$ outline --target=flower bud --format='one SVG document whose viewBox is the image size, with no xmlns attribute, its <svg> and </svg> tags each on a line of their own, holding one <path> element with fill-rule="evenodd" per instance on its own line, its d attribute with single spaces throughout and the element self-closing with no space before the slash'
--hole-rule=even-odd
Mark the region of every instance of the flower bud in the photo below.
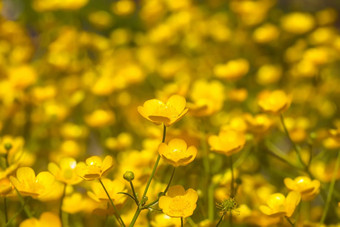
<svg viewBox="0 0 340 227">
<path fill-rule="evenodd" d="M 123 177 L 126 181 L 131 182 L 134 178 L 134 173 L 131 171 L 126 171 L 123 176 Z"/>
</svg>

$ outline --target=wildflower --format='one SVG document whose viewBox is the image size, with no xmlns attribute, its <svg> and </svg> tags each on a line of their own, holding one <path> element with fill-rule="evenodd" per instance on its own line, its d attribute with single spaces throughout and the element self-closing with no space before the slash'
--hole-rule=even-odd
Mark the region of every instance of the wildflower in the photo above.
<svg viewBox="0 0 340 227">
<path fill-rule="evenodd" d="M 21 137 L 17 137 L 5 136 L 1 138 L 0 143 L 0 154 L 6 154 L 10 156 L 15 154 L 21 151 L 24 144 L 24 139 Z"/>
<path fill-rule="evenodd" d="M 172 218 L 169 216 L 165 214 L 157 214 L 151 222 L 151 225 L 156 227 L 159 226 L 167 227 L 180 226 L 181 224 L 181 220 L 177 218 Z"/>
<path fill-rule="evenodd" d="M 272 84 L 276 82 L 281 78 L 282 72 L 282 68 L 279 66 L 277 65 L 267 64 L 262 66 L 261 66 L 257 72 L 256 76 L 256 80 L 258 84 L 263 85 L 267 85 Z"/>
<path fill-rule="evenodd" d="M 263 111 L 269 113 L 278 114 L 286 110 L 290 105 L 291 101 L 291 97 L 287 95 L 284 91 L 280 90 L 276 90 L 271 92 L 269 91 L 265 91 L 261 93 L 259 97 L 258 104 Z"/>
<path fill-rule="evenodd" d="M 39 226 L 58 227 L 62 227 L 61 222 L 58 216 L 50 212 L 46 212 L 42 213 L 39 219 L 33 218 L 27 219 L 21 223 L 19 227 L 35 227 Z"/>
<path fill-rule="evenodd" d="M 118 205 L 124 203 L 127 197 L 123 194 L 117 194 L 120 192 L 127 192 L 127 190 L 124 183 L 118 180 L 115 180 L 111 181 L 110 179 L 105 178 L 101 180 L 115 205 Z M 88 191 L 88 196 L 98 202 L 103 201 L 109 201 L 109 200 L 108 196 L 103 188 L 99 182 L 93 181 L 91 187 L 92 191 Z"/>
<path fill-rule="evenodd" d="M 76 171 L 79 176 L 85 180 L 93 180 L 98 179 L 100 178 L 112 168 L 113 164 L 113 158 L 110 156 L 106 156 L 103 161 L 100 157 L 96 156 L 92 156 L 92 157 L 86 159 L 85 163 L 82 162 L 78 163 L 77 168 L 76 166 Z"/>
<path fill-rule="evenodd" d="M 308 201 L 314 199 L 317 194 L 319 193 L 320 189 L 320 181 L 316 180 L 312 180 L 308 177 L 304 176 L 300 176 L 294 179 L 294 180 L 290 178 L 286 178 L 284 179 L 284 183 L 288 189 L 296 192 L 300 193 L 302 201 Z"/>
<path fill-rule="evenodd" d="M 120 0 L 113 3 L 112 8 L 112 10 L 116 15 L 123 16 L 131 14 L 135 9 L 136 6 L 135 5 L 134 1 L 130 0 Z"/>
<path fill-rule="evenodd" d="M 177 218 L 181 217 L 183 218 L 188 217 L 192 215 L 196 207 L 196 203 L 198 198 L 198 195 L 196 191 L 192 189 L 191 188 L 185 191 L 185 190 L 181 185 L 177 185 L 169 188 L 167 195 L 165 196 L 160 197 L 159 202 L 159 206 L 165 214 L 171 217 L 177 217 Z"/>
<path fill-rule="evenodd" d="M 295 12 L 284 16 L 281 20 L 281 22 L 282 28 L 288 32 L 295 34 L 302 34 L 307 32 L 311 30 L 315 25 L 315 21 L 312 15 L 311 15 L 307 13 Z"/>
<path fill-rule="evenodd" d="M 273 217 L 282 217 L 286 216 L 287 217 L 291 217 L 296 207 L 299 203 L 301 199 L 301 197 L 299 193 L 293 191 L 289 193 L 287 197 L 280 193 L 275 193 L 269 196 L 268 200 L 267 201 L 267 205 L 262 205 L 259 207 L 261 211 L 262 212 L 267 215 Z"/>
<path fill-rule="evenodd" d="M 195 158 L 197 154 L 197 149 L 193 146 L 187 147 L 187 145 L 185 141 L 181 139 L 171 139 L 168 144 L 164 143 L 160 143 L 158 150 L 159 153 L 167 162 L 176 167 L 180 166 L 184 166 L 192 162 Z"/>
<path fill-rule="evenodd" d="M 238 205 L 235 199 L 236 198 L 229 198 L 224 200 L 220 203 L 217 203 L 216 206 L 221 212 L 223 214 L 225 214 L 229 212 L 235 211 Z"/>
<path fill-rule="evenodd" d="M 245 114 L 244 118 L 248 126 L 249 131 L 250 131 L 256 134 L 262 134 L 268 131 L 272 125 L 273 124 L 271 120 L 268 116 L 264 114 L 260 114 L 253 116 L 249 114 Z"/>
<path fill-rule="evenodd" d="M 83 180 L 76 173 L 75 169 L 77 165 L 77 162 L 72 158 L 63 158 L 58 165 L 54 163 L 49 163 L 48 168 L 49 171 L 55 176 L 57 180 L 62 182 L 66 184 L 70 184 L 71 185 L 80 183 Z"/>
<path fill-rule="evenodd" d="M 14 187 L 24 196 L 30 196 L 42 200 L 54 199 L 58 198 L 61 194 L 61 185 L 56 182 L 54 176 L 50 173 L 45 171 L 39 173 L 36 177 L 34 170 L 29 167 L 20 167 L 16 173 L 16 177 L 10 176 L 10 180 Z"/>
<path fill-rule="evenodd" d="M 274 25 L 267 23 L 256 29 L 253 34 L 253 38 L 256 42 L 261 43 L 267 43 L 277 39 L 279 35 L 279 31 L 277 27 Z"/>
<path fill-rule="evenodd" d="M 218 136 L 214 135 L 210 136 L 208 139 L 209 144 L 211 148 L 209 148 L 213 151 L 229 156 L 238 152 L 243 148 L 246 142 L 246 139 L 244 133 L 231 129 L 227 129 L 225 130 L 221 130 Z"/>
<path fill-rule="evenodd" d="M 249 64 L 247 60 L 245 59 L 236 59 L 230 61 L 225 64 L 220 64 L 215 66 L 214 69 L 214 74 L 219 78 L 228 79 L 233 80 L 238 79 L 245 75 L 248 72 L 249 68 Z"/>
<path fill-rule="evenodd" d="M 92 114 L 86 116 L 85 119 L 86 122 L 89 126 L 94 127 L 102 127 L 111 124 L 115 121 L 115 116 L 113 112 L 112 111 L 100 110 L 102 109 L 94 111 Z"/>
<path fill-rule="evenodd" d="M 2 178 L 4 179 L 0 179 L 0 196 L 5 196 L 9 194 L 12 190 L 13 187 L 11 183 L 8 178 Z"/>
<path fill-rule="evenodd" d="M 63 205 L 62 210 L 65 212 L 72 214 L 83 211 L 87 213 L 91 213 L 96 207 L 97 206 L 97 202 L 87 196 L 85 196 L 79 193 L 72 193 L 71 195 L 67 196 L 63 199 Z"/>
<path fill-rule="evenodd" d="M 188 105 L 190 110 L 190 114 L 194 116 L 208 116 L 213 114 L 217 112 L 222 108 L 225 98 L 225 93 L 223 84 L 218 81 L 214 81 L 208 82 L 201 80 L 197 80 L 193 85 L 190 96 L 194 103 Z"/>
<path fill-rule="evenodd" d="M 156 124 L 164 124 L 165 126 L 169 126 L 173 124 L 182 118 L 186 114 L 188 110 L 186 107 L 186 102 L 185 98 L 179 95 L 173 95 L 168 99 L 167 104 L 161 101 L 156 99 L 152 99 L 145 102 L 143 105 L 138 107 L 138 111 L 143 117 L 152 122 Z"/>
</svg>

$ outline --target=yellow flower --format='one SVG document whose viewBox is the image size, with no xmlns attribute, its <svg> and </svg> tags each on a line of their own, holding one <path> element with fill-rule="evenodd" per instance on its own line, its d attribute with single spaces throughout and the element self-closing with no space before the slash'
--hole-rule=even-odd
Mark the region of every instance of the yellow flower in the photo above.
<svg viewBox="0 0 340 227">
<path fill-rule="evenodd" d="M 246 142 L 246 139 L 244 133 L 231 129 L 227 129 L 225 130 L 221 130 L 218 136 L 214 135 L 210 136 L 208 139 L 209 144 L 211 150 L 216 152 L 219 153 L 229 156 L 238 152 L 243 148 Z"/>
<path fill-rule="evenodd" d="M 316 180 L 312 180 L 308 177 L 304 176 L 300 176 L 294 179 L 294 180 L 290 178 L 286 178 L 284 179 L 284 183 L 288 189 L 296 192 L 300 193 L 302 201 L 308 201 L 314 199 L 317 194 L 319 193 L 320 189 L 320 181 Z"/>
<path fill-rule="evenodd" d="M 222 108 L 225 98 L 225 93 L 223 84 L 218 81 L 213 81 L 209 82 L 202 80 L 197 80 L 193 85 L 190 95 L 191 99 L 192 99 L 193 103 L 188 105 L 190 110 L 190 114 L 194 116 L 208 116 L 213 114 L 217 112 Z"/>
<path fill-rule="evenodd" d="M 65 197 L 63 200 L 63 205 L 62 210 L 65 212 L 72 214 L 77 213 L 82 211 L 87 213 L 91 213 L 97 206 L 97 202 L 87 196 L 85 196 L 79 193 L 74 193 L 70 195 Z M 75 205 L 76 203 L 76 207 Z"/>
<path fill-rule="evenodd" d="M 185 190 L 181 185 L 177 185 L 169 188 L 167 195 L 165 196 L 160 197 L 159 202 L 159 206 L 166 215 L 177 218 L 182 217 L 184 218 L 192 215 L 196 207 L 196 203 L 198 198 L 198 195 L 196 191 L 190 188 L 189 189 L 185 191 Z"/>
<path fill-rule="evenodd" d="M 169 216 L 165 214 L 157 214 L 151 222 L 151 225 L 156 227 L 160 226 L 164 227 L 168 227 L 181 226 L 181 220 L 177 218 L 172 218 Z"/>
<path fill-rule="evenodd" d="M 284 91 L 280 90 L 276 90 L 271 92 L 269 91 L 265 91 L 261 93 L 259 97 L 258 104 L 263 111 L 269 113 L 278 114 L 286 110 L 290 105 L 291 101 L 291 97 L 287 95 Z"/>
<path fill-rule="evenodd" d="M 91 114 L 86 116 L 85 119 L 86 122 L 89 126 L 94 127 L 101 127 L 106 126 L 113 123 L 115 120 L 115 116 L 113 112 L 112 111 L 102 110 L 96 110 Z"/>
<path fill-rule="evenodd" d="M 269 196 L 268 200 L 267 201 L 267 205 L 262 205 L 259 207 L 262 212 L 267 215 L 273 217 L 285 217 L 283 216 L 291 217 L 296 207 L 299 203 L 301 199 L 301 197 L 299 193 L 293 191 L 289 193 L 287 197 L 280 193 L 275 193 Z"/>
<path fill-rule="evenodd" d="M 46 212 L 42 213 L 39 219 L 33 218 L 27 219 L 20 224 L 20 227 L 37 227 L 41 226 L 56 227 L 62 227 L 61 222 L 58 216 L 50 212 Z"/>
<path fill-rule="evenodd" d="M 123 16 L 128 15 L 134 12 L 136 6 L 135 5 L 134 1 L 130 0 L 120 0 L 113 3 L 112 7 L 112 11 L 117 15 Z"/>
<path fill-rule="evenodd" d="M 60 160 L 59 167 L 57 164 L 53 163 L 49 163 L 48 168 L 49 171 L 55 176 L 56 180 L 60 181 L 66 184 L 70 184 L 71 185 L 80 183 L 83 180 L 76 173 L 75 169 L 77 165 L 77 162 L 72 158 L 64 158 Z"/>
<path fill-rule="evenodd" d="M 225 64 L 220 64 L 215 66 L 214 69 L 214 74 L 219 78 L 221 78 L 233 80 L 241 78 L 243 76 L 248 73 L 249 68 L 249 64 L 247 60 L 245 59 L 235 59 L 237 60 L 232 60 L 228 62 Z"/>
<path fill-rule="evenodd" d="M 100 157 L 96 156 L 89 157 L 91 158 L 86 159 L 85 163 L 81 162 L 77 164 L 76 170 L 77 174 L 82 178 L 86 180 L 93 180 L 101 178 L 104 174 L 112 168 L 113 164 L 113 158 L 110 156 L 106 156 L 103 161 Z"/>
<path fill-rule="evenodd" d="M 281 20 L 281 24 L 283 29 L 288 32 L 296 34 L 302 34 L 307 32 L 311 30 L 315 25 L 315 21 L 312 15 L 311 15 L 307 13 L 295 12 L 284 16 Z"/>
<path fill-rule="evenodd" d="M 24 139 L 21 137 L 16 137 L 14 138 L 10 136 L 5 136 L 0 139 L 0 154 L 7 154 L 10 156 L 12 156 L 22 150 L 24 143 Z"/>
<path fill-rule="evenodd" d="M 161 101 L 156 99 L 152 99 L 145 102 L 143 105 L 138 107 L 138 111 L 143 117 L 152 122 L 156 124 L 164 124 L 165 126 L 169 126 L 173 124 L 182 118 L 186 114 L 188 110 L 186 107 L 186 102 L 185 98 L 179 95 L 173 95 L 168 99 L 167 104 Z"/>
<path fill-rule="evenodd" d="M 20 167 L 16 173 L 16 177 L 11 176 L 10 179 L 11 182 L 18 191 L 24 196 L 31 196 L 31 197 L 43 200 L 54 199 L 58 198 L 61 194 L 61 185 L 56 182 L 54 176 L 50 173 L 45 171 L 39 173 L 36 177 L 34 170 L 29 167 Z"/>
<path fill-rule="evenodd" d="M 106 189 L 115 205 L 119 205 L 124 203 L 127 197 L 123 194 L 117 194 L 120 192 L 127 192 L 127 190 L 125 187 L 125 183 L 121 181 L 117 180 L 110 181 L 112 180 L 108 179 L 104 178 L 106 179 L 102 179 L 102 183 L 103 183 Z M 98 202 L 103 201 L 109 201 L 109 199 L 101 184 L 100 183 L 95 181 L 94 183 L 93 181 L 91 187 L 92 191 L 88 192 L 88 196 Z"/>
<path fill-rule="evenodd" d="M 197 148 L 193 146 L 187 147 L 187 145 L 185 141 L 181 139 L 173 139 L 169 141 L 168 145 L 165 143 L 161 143 L 158 149 L 159 154 L 164 158 L 167 162 L 176 167 L 180 166 L 184 166 L 192 162 L 195 158 L 197 154 Z"/>
<path fill-rule="evenodd" d="M 266 115 L 264 114 L 260 114 L 253 116 L 249 114 L 245 114 L 244 118 L 248 126 L 249 131 L 250 131 L 257 134 L 262 134 L 268 131 L 272 125 L 273 124 L 271 119 Z"/>
<path fill-rule="evenodd" d="M 2 178 L 4 179 L 0 179 L 0 195 L 1 197 L 5 196 L 11 192 L 13 187 L 11 183 L 8 178 Z"/>
<path fill-rule="evenodd" d="M 274 25 L 267 23 L 256 29 L 253 34 L 253 38 L 256 42 L 261 43 L 267 43 L 277 39 L 279 35 L 279 31 L 277 27 Z"/>
</svg>

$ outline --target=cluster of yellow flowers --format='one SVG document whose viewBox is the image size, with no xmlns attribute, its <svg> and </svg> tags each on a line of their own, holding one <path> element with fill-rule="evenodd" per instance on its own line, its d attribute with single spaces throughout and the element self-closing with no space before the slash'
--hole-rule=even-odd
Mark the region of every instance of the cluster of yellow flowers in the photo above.
<svg viewBox="0 0 340 227">
<path fill-rule="evenodd" d="M 191 226 L 195 227 L 230 226 L 340 226 L 340 220 L 340 75 L 340 38 L 338 13 L 340 6 L 326 1 L 316 0 L 310 6 L 299 1 L 267 0 L 178 0 L 14 0 L 0 0 L 0 156 L 0 226 L 32 227 L 37 226 L 65 227 L 70 226 Z"/>
</svg>

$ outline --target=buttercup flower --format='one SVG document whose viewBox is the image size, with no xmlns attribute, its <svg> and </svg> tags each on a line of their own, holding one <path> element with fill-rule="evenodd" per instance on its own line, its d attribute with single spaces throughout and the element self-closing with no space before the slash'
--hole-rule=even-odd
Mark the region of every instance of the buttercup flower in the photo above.
<svg viewBox="0 0 340 227">
<path fill-rule="evenodd" d="M 184 166 L 192 162 L 195 158 L 197 154 L 197 149 L 193 146 L 187 147 L 187 145 L 185 141 L 181 139 L 171 139 L 168 144 L 164 143 L 161 143 L 158 149 L 159 154 L 164 158 L 167 162 L 176 167 L 180 166 Z"/>
<path fill-rule="evenodd" d="M 83 179 L 77 175 L 75 169 L 77 165 L 77 162 L 72 158 L 62 158 L 60 162 L 59 167 L 57 164 L 53 163 L 49 163 L 48 168 L 49 171 L 54 175 L 57 180 L 71 185 L 80 183 Z"/>
<path fill-rule="evenodd" d="M 89 126 L 94 127 L 102 127 L 111 124 L 115 121 L 115 116 L 113 112 L 104 110 L 96 110 L 91 114 L 86 116 L 85 119 L 86 122 Z"/>
<path fill-rule="evenodd" d="M 227 62 L 226 64 L 220 64 L 215 66 L 214 69 L 214 74 L 219 78 L 228 79 L 233 80 L 238 79 L 245 75 L 248 72 L 249 68 L 249 64 L 247 60 L 243 59 L 238 59 Z"/>
<path fill-rule="evenodd" d="M 192 189 L 191 188 L 185 191 L 185 190 L 181 185 L 177 185 L 169 188 L 167 195 L 165 196 L 160 197 L 159 202 L 159 206 L 165 214 L 171 217 L 177 217 L 177 218 L 181 217 L 183 218 L 188 217 L 192 215 L 196 207 L 196 203 L 198 198 L 198 195 L 196 191 Z"/>
<path fill-rule="evenodd" d="M 103 183 L 111 198 L 115 205 L 118 205 L 124 203 L 127 197 L 123 194 L 117 194 L 120 192 L 127 192 L 127 190 L 125 187 L 125 183 L 121 182 L 123 181 L 115 180 L 111 181 L 110 179 L 102 179 L 102 183 Z M 94 183 L 93 181 L 91 187 L 92 191 L 88 192 L 89 197 L 93 199 L 98 202 L 103 201 L 109 201 L 109 199 L 106 193 L 100 183 L 95 181 Z"/>
<path fill-rule="evenodd" d="M 147 101 L 141 106 L 138 107 L 138 111 L 143 117 L 152 122 L 158 125 L 163 123 L 165 126 L 169 126 L 173 124 L 182 118 L 187 112 L 189 108 L 186 108 L 186 102 L 185 98 L 179 95 L 173 95 L 168 99 L 167 104 L 161 101 L 156 99 L 152 99 Z"/>
<path fill-rule="evenodd" d="M 284 111 L 290 106 L 291 101 L 291 97 L 287 95 L 284 91 L 280 90 L 276 90 L 271 92 L 269 91 L 265 91 L 261 93 L 259 97 L 258 104 L 263 111 L 266 112 L 276 114 L 282 113 Z"/>
<path fill-rule="evenodd" d="M 55 181 L 55 177 L 50 173 L 45 171 L 39 173 L 36 177 L 34 170 L 29 167 L 20 167 L 16 173 L 16 177 L 11 176 L 10 179 L 11 182 L 18 191 L 24 196 L 31 196 L 31 197 L 43 200 L 54 199 L 60 197 L 61 193 L 61 185 Z"/>
<path fill-rule="evenodd" d="M 39 219 L 33 218 L 28 219 L 24 221 L 20 224 L 20 227 L 37 227 L 41 226 L 56 227 L 61 227 L 61 222 L 58 216 L 50 212 L 45 212 L 43 213 L 42 213 Z"/>
<path fill-rule="evenodd" d="M 284 183 L 288 189 L 296 192 L 300 193 L 301 197 L 303 201 L 306 201 L 314 199 L 317 194 L 319 193 L 320 189 L 320 181 L 316 180 L 312 180 L 308 177 L 304 176 L 300 176 L 294 179 L 294 180 L 290 178 L 286 178 L 284 179 Z"/>
<path fill-rule="evenodd" d="M 211 150 L 216 152 L 219 153 L 229 156 L 238 152 L 243 148 L 246 142 L 246 139 L 244 133 L 231 129 L 227 129 L 225 130 L 221 130 L 218 136 L 214 135 L 210 136 L 208 139 L 209 144 Z"/>
<path fill-rule="evenodd" d="M 289 193 L 287 197 L 280 193 L 275 193 L 271 195 L 270 196 L 267 201 L 267 205 L 262 205 L 259 207 L 262 212 L 267 215 L 273 217 L 282 217 L 286 216 L 287 217 L 291 217 L 296 207 L 299 203 L 301 199 L 301 197 L 299 193 L 293 191 Z"/>
<path fill-rule="evenodd" d="M 0 196 L 3 196 L 1 197 L 5 196 L 11 192 L 13 187 L 11 183 L 8 178 L 2 178 L 4 179 L 0 179 Z"/>
<path fill-rule="evenodd" d="M 85 163 L 81 162 L 77 165 L 76 169 L 76 173 L 82 178 L 86 180 L 93 180 L 98 179 L 100 178 L 112 168 L 113 164 L 113 158 L 110 156 L 106 156 L 103 161 L 100 157 L 96 156 L 89 157 L 91 158 L 86 159 Z"/>
</svg>

